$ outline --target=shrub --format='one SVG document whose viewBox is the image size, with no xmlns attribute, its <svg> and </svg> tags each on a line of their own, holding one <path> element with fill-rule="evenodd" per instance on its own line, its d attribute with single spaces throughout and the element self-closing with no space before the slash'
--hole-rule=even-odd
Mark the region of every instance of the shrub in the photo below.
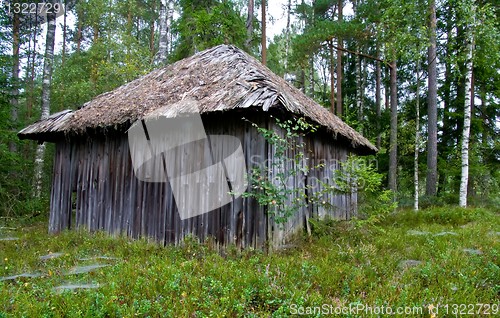
<svg viewBox="0 0 500 318">
<path fill-rule="evenodd" d="M 277 224 L 281 224 L 286 223 L 289 218 L 296 213 L 303 207 L 307 205 L 305 191 L 305 187 L 301 188 L 294 187 L 287 182 L 290 178 L 297 177 L 302 173 L 306 173 L 315 167 L 306 166 L 301 165 L 304 157 L 304 143 L 297 141 L 310 132 L 315 132 L 317 127 L 307 122 L 304 118 L 290 119 L 282 121 L 275 117 L 276 124 L 283 130 L 283 136 L 274 130 L 261 127 L 254 123 L 251 123 L 265 139 L 269 144 L 273 146 L 275 151 L 271 166 L 266 169 L 262 169 L 258 167 L 252 169 L 249 175 L 250 191 L 243 194 L 243 197 L 251 197 L 256 199 L 259 205 L 266 206 L 268 214 L 272 216 Z M 292 160 L 295 169 L 287 169 L 286 160 Z M 287 157 L 287 152 L 291 149 L 295 150 L 295 156 L 291 158 Z M 272 180 L 269 176 L 269 169 L 275 172 Z"/>
<path fill-rule="evenodd" d="M 376 172 L 375 168 L 368 160 L 352 155 L 345 162 L 341 163 L 341 169 L 335 171 L 335 179 L 337 191 L 344 193 L 349 193 L 353 191 L 357 191 L 358 197 L 358 206 L 357 215 L 355 219 L 357 225 L 360 226 L 365 224 L 374 225 L 380 222 L 390 213 L 396 209 L 397 203 L 393 201 L 394 196 L 392 191 L 384 189 L 382 185 L 382 174 Z"/>
</svg>

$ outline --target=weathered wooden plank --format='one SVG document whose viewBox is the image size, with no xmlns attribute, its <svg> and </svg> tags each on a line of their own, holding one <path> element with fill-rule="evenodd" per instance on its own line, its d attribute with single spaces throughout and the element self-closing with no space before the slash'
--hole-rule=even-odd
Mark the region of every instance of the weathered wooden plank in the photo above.
<svg viewBox="0 0 500 318">
<path fill-rule="evenodd" d="M 86 139 L 75 139 L 56 147 L 49 230 L 55 232 L 74 223 L 78 226 L 83 225 L 90 230 L 103 229 L 111 233 L 122 233 L 134 237 L 146 236 L 168 244 L 179 244 L 189 233 L 203 240 L 212 236 L 220 245 L 236 244 L 241 247 L 265 248 L 268 239 L 275 245 L 283 244 L 295 231 L 305 228 L 308 218 L 317 216 L 322 217 L 327 215 L 339 218 L 349 218 L 352 212 L 349 206 L 356 202 L 357 194 L 335 195 L 325 195 L 323 199 L 336 207 L 332 210 L 324 209 L 316 204 L 307 203 L 283 225 L 279 226 L 267 215 L 265 207 L 259 206 L 253 198 L 238 198 L 231 203 L 205 214 L 184 220 L 180 219 L 170 183 L 152 183 L 139 181 L 134 174 L 126 135 L 116 136 L 90 137 Z M 288 149 L 284 169 L 297 169 L 305 164 L 312 166 L 324 161 L 328 167 L 310 171 L 307 177 L 301 173 L 287 180 L 287 186 L 300 189 L 318 179 L 333 184 L 333 176 L 330 166 L 337 170 L 339 161 L 347 158 L 347 148 L 332 141 L 326 133 L 319 133 L 297 141 L 305 144 L 311 158 L 307 163 L 300 162 L 298 167 L 293 159 L 297 153 L 297 149 Z M 211 117 L 204 121 L 207 134 L 231 135 L 240 139 L 248 171 L 260 164 L 267 164 L 270 179 L 279 171 L 270 164 L 275 158 L 276 150 L 270 146 L 251 124 L 242 120 L 242 115 L 224 115 L 225 124 L 221 126 L 219 121 Z M 194 144 L 183 153 L 178 153 L 167 165 L 182 173 L 188 173 L 217 163 L 231 145 L 225 142 L 211 153 L 201 144 Z M 273 120 L 266 114 L 246 114 L 246 119 L 284 134 Z M 210 185 L 206 192 L 221 196 L 225 191 L 212 174 Z M 187 200 L 203 200 L 202 205 L 209 204 L 204 192 L 193 192 L 189 198 L 179 198 L 184 205 Z M 305 194 L 301 189 L 287 199 L 287 204 L 293 204 Z M 70 195 L 75 189 L 76 211 L 75 220 L 71 219 L 72 200 Z M 227 163 L 225 169 L 237 169 L 231 163 Z M 316 191 L 321 191 L 321 185 L 316 182 L 314 186 Z M 182 187 L 193 186 L 185 184 L 173 184 Z M 190 167 L 189 162 L 195 162 Z"/>
</svg>

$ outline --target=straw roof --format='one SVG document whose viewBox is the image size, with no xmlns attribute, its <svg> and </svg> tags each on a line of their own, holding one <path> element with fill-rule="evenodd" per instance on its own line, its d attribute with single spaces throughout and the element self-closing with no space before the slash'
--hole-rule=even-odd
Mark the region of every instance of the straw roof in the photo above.
<svg viewBox="0 0 500 318">
<path fill-rule="evenodd" d="M 22 139 L 49 140 L 50 135 L 71 134 L 82 134 L 91 129 L 99 129 L 129 125 L 137 120 L 155 116 L 175 117 L 198 110 L 203 113 L 249 108 L 267 111 L 273 108 L 284 108 L 291 113 L 304 116 L 324 127 L 336 138 L 340 136 L 361 152 L 375 153 L 377 149 L 365 138 L 337 117 L 305 95 L 245 52 L 233 46 L 220 45 L 154 71 L 112 91 L 99 95 L 75 111 L 62 111 L 21 130 L 18 135 Z"/>
</svg>

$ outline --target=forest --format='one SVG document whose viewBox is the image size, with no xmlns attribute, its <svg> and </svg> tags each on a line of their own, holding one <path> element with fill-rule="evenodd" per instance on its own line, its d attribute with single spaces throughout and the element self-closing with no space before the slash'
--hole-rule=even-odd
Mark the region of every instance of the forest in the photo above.
<svg viewBox="0 0 500 318">
<path fill-rule="evenodd" d="M 16 134 L 23 127 L 64 109 L 76 109 L 99 94 L 109 91 L 157 68 L 219 44 L 232 44 L 246 51 L 368 138 L 379 150 L 376 160 L 378 172 L 384 174 L 384 185 L 393 192 L 400 208 L 449 204 L 472 205 L 499 205 L 499 137 L 500 39 L 497 2 L 493 1 L 444 0 L 440 1 L 375 1 L 287 0 L 271 12 L 266 1 L 198 1 L 194 0 L 164 1 L 133 0 L 121 1 L 97 0 L 67 1 L 62 3 L 57 13 L 43 15 L 24 13 L 7 0 L 2 2 L 0 38 L 1 96 L 1 140 L 0 201 L 2 216 L 15 216 L 45 209 L 50 191 L 51 147 L 18 140 Z M 272 29 L 273 38 L 265 36 Z"/>
<path fill-rule="evenodd" d="M 0 0 L 0 259 L 0 317 L 128 317 L 132 316 L 169 317 L 281 317 L 295 314 L 373 316 L 395 313 L 423 317 L 499 314 L 500 105 L 500 6 L 498 0 L 46 0 L 42 1 Z M 251 56 L 368 139 L 379 151 L 364 159 L 371 164 L 359 170 L 340 173 L 357 174 L 366 188 L 359 191 L 360 216 L 352 220 L 306 219 L 307 231 L 272 253 L 254 248 L 240 249 L 231 244 L 222 250 L 209 238 L 203 242 L 189 236 L 178 246 L 161 246 L 144 237 L 133 241 L 125 236 L 83 231 L 62 231 L 57 236 L 47 233 L 55 148 L 53 144 L 18 139 L 18 132 L 28 125 L 67 109 L 76 110 L 97 97 L 144 75 L 220 44 L 234 45 Z M 260 202 L 290 209 L 282 195 L 246 193 Z M 259 132 L 273 140 L 273 132 L 259 127 Z M 256 175 L 259 187 L 269 186 Z"/>
</svg>

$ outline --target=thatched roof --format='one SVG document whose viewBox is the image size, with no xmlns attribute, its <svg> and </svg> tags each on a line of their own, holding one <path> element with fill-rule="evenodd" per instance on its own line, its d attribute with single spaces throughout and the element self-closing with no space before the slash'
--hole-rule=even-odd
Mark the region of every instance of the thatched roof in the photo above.
<svg viewBox="0 0 500 318">
<path fill-rule="evenodd" d="M 66 111 L 55 114 L 44 120 L 39 121 L 20 131 L 18 136 L 23 139 L 48 140 L 51 134 L 81 134 L 90 129 L 99 129 L 122 126 L 155 115 L 162 115 L 168 117 L 175 117 L 187 112 L 191 112 L 195 101 L 201 114 L 205 113 L 247 108 L 253 108 L 265 111 L 274 108 L 283 108 L 292 113 L 305 116 L 328 129 L 337 139 L 339 134 L 354 147 L 363 152 L 372 153 L 378 151 L 369 141 L 334 115 L 268 69 L 255 59 L 234 46 L 220 45 L 154 71 L 114 90 L 98 96 L 75 111 Z"/>
</svg>

